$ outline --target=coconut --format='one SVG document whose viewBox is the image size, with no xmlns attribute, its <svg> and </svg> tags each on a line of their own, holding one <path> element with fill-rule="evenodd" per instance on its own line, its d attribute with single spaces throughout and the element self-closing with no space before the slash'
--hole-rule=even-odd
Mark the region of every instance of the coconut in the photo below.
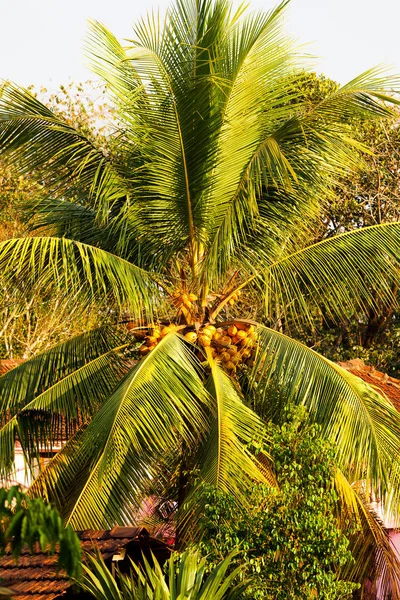
<svg viewBox="0 0 400 600">
<path fill-rule="evenodd" d="M 198 339 L 199 339 L 200 344 L 205 347 L 207 347 L 211 345 L 211 338 L 205 335 L 200 334 Z"/>
<path fill-rule="evenodd" d="M 230 336 L 233 337 L 236 335 L 238 330 L 236 326 L 234 325 L 230 325 L 232 326 L 229 326 L 227 331 Z"/>
<path fill-rule="evenodd" d="M 184 337 L 185 337 L 185 339 L 192 343 L 196 342 L 197 336 L 196 332 L 192 331 L 190 331 L 186 333 Z"/>
</svg>

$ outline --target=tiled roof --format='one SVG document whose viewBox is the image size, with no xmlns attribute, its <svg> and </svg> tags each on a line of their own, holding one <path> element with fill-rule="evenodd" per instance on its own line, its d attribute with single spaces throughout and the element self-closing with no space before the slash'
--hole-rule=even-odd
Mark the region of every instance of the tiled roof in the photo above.
<svg viewBox="0 0 400 600">
<path fill-rule="evenodd" d="M 0 571 L 1 585 L 11 589 L 16 600 L 52 600 L 65 594 L 68 589 L 72 584 L 67 578 L 63 571 L 56 573 L 57 555 L 48 555 L 42 552 L 37 548 L 34 554 L 30 554 L 28 550 L 23 551 L 17 563 L 9 553 L 0 559 Z M 149 554 L 150 550 L 162 563 L 168 556 L 171 550 L 162 540 L 151 537 L 146 529 L 130 527 L 116 527 L 110 531 L 106 530 L 89 530 L 78 532 L 81 542 L 82 549 L 89 552 L 98 549 L 106 562 L 111 560 L 114 555 L 119 553 L 122 548 L 126 548 L 126 553 L 134 562 L 138 562 L 142 552 Z M 123 561 L 119 561 L 119 567 L 123 567 Z"/>
<path fill-rule="evenodd" d="M 361 359 L 354 359 L 346 362 L 339 363 L 339 365 L 359 377 L 372 386 L 374 386 L 383 392 L 391 401 L 397 410 L 400 412 L 400 380 L 389 376 L 388 375 L 377 370 L 374 367 L 365 365 Z"/>
<path fill-rule="evenodd" d="M 8 371 L 17 366 L 23 362 L 23 359 L 0 359 L 0 375 L 4 374 Z"/>
</svg>

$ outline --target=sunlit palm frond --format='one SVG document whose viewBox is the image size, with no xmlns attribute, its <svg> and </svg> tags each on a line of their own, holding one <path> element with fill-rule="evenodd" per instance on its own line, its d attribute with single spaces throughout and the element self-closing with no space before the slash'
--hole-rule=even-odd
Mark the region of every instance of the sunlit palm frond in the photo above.
<svg viewBox="0 0 400 600">
<path fill-rule="evenodd" d="M 83 301 L 103 304 L 107 303 L 110 308 L 114 302 L 120 309 L 128 310 L 137 317 L 146 314 L 149 320 L 153 319 L 155 300 L 160 298 L 161 289 L 148 272 L 113 254 L 92 246 L 64 238 L 36 237 L 11 239 L 0 243 L 0 280 L 5 287 L 12 286 L 16 278 L 22 279 L 24 288 L 28 293 L 30 286 L 37 285 L 43 290 L 61 290 L 73 294 L 79 293 Z"/>
<path fill-rule="evenodd" d="M 198 525 L 204 511 L 202 491 L 203 485 L 210 486 L 222 493 L 230 494 L 240 505 L 246 496 L 245 492 L 257 482 L 276 484 L 272 470 L 267 464 L 267 456 L 263 455 L 263 462 L 259 461 L 251 449 L 268 446 L 268 437 L 264 423 L 258 417 L 244 402 L 233 382 L 212 357 L 211 353 L 207 351 L 207 358 L 211 371 L 205 385 L 212 400 L 209 428 L 204 429 L 201 442 L 194 459 L 194 468 L 198 475 L 192 487 L 188 490 L 184 505 L 179 507 L 178 519 L 179 543 L 184 539 L 192 539 L 198 537 Z"/>
<path fill-rule="evenodd" d="M 14 467 L 15 446 L 17 439 L 21 446 L 28 465 L 32 466 L 40 451 L 51 451 L 54 445 L 66 440 L 75 430 L 79 422 L 83 422 L 93 415 L 103 400 L 112 392 L 127 370 L 129 364 L 122 352 L 124 346 L 114 347 L 119 336 L 104 327 L 76 337 L 26 361 L 0 377 L 0 397 L 2 418 L 0 422 L 0 473 L 2 477 L 9 477 Z"/>
<path fill-rule="evenodd" d="M 110 352 L 116 347 L 122 344 L 122 339 L 116 330 L 110 327 L 99 327 L 69 339 L 23 362 L 7 372 L 0 377 L 0 412 L 3 416 L 16 414 L 44 391 L 54 386 L 63 379 L 78 371 L 88 363 Z M 86 397 L 86 402 L 90 404 L 90 397 Z"/>
<path fill-rule="evenodd" d="M 203 481 L 214 486 L 219 490 L 234 495 L 238 500 L 241 496 L 240 490 L 250 486 L 255 481 L 272 483 L 274 479 L 272 472 L 268 474 L 249 451 L 247 447 L 253 443 L 258 447 L 268 444 L 268 437 L 263 423 L 255 413 L 246 405 L 229 377 L 209 354 L 208 359 L 211 370 L 206 386 L 215 404 L 210 430 L 205 439 L 198 461 L 201 476 Z"/>
<path fill-rule="evenodd" d="M 43 473 L 32 487 L 32 493 L 38 493 L 56 503 L 66 520 L 76 528 L 112 526 L 123 521 L 132 522 L 157 468 L 157 457 L 179 446 L 182 440 L 191 445 L 198 438 L 206 420 L 205 408 L 209 401 L 198 373 L 199 364 L 181 339 L 174 334 L 169 334 L 144 358 L 130 371 L 102 406 L 88 426 L 77 433 L 49 464 Z"/>
<path fill-rule="evenodd" d="M 339 524 L 350 541 L 349 548 L 355 561 L 341 567 L 338 573 L 339 579 L 354 581 L 363 584 L 368 578 L 373 584 L 373 590 L 379 589 L 383 595 L 397 600 L 400 596 L 400 561 L 398 553 L 390 538 L 388 530 L 375 511 L 371 498 L 368 499 L 362 482 L 357 482 L 351 485 L 340 471 L 338 471 L 335 480 L 339 498 Z"/>
<path fill-rule="evenodd" d="M 255 396 L 255 411 L 267 418 L 276 418 L 288 403 L 306 406 L 311 421 L 321 424 L 322 434 L 335 444 L 339 464 L 345 465 L 353 481 L 364 480 L 381 498 L 389 512 L 399 507 L 400 445 L 400 415 L 388 399 L 360 379 L 334 363 L 326 359 L 301 343 L 271 329 L 259 326 L 259 348 L 252 374 Z"/>
<path fill-rule="evenodd" d="M 291 316 L 296 323 L 306 322 L 312 326 L 316 314 L 336 321 L 354 313 L 356 309 L 364 310 L 376 306 L 379 301 L 395 303 L 396 299 L 394 291 L 397 285 L 400 263 L 400 223 L 384 223 L 362 228 L 332 237 L 283 257 L 265 269 L 265 313 L 272 317 L 278 310 Z"/>
<path fill-rule="evenodd" d="M 247 272 L 256 272 L 260 266 L 258 259 L 258 248 L 269 248 L 277 236 L 280 244 L 286 245 L 294 232 L 316 217 L 322 198 L 329 198 L 330 186 L 351 169 L 356 169 L 362 165 L 361 153 L 369 150 L 353 138 L 348 124 L 352 118 L 377 118 L 393 113 L 389 104 L 396 104 L 397 99 L 389 92 L 398 79 L 388 76 L 384 77 L 380 70 L 371 70 L 329 96 L 319 104 L 307 109 L 299 102 L 293 106 L 292 114 L 269 120 L 274 108 L 265 106 L 259 118 L 260 123 L 265 118 L 264 128 L 259 134 L 257 145 L 247 161 L 243 163 L 240 179 L 221 213 L 221 223 L 217 221 L 211 237 L 212 241 L 204 264 L 209 277 L 213 277 L 213 273 L 225 272 L 233 261 L 253 264 L 253 269 L 247 268 Z M 285 96 L 285 87 L 282 83 L 282 103 L 290 108 L 290 76 L 285 81 L 288 85 Z M 286 212 L 290 219 L 285 223 L 279 222 Z M 267 253 L 264 249 L 262 256 L 264 263 Z"/>
<path fill-rule="evenodd" d="M 41 182 L 50 187 L 62 187 L 64 192 L 72 182 L 85 190 L 98 206 L 98 216 L 100 221 L 107 219 L 107 212 L 111 203 L 127 192 L 117 171 L 101 150 L 97 149 L 94 143 L 57 116 L 28 91 L 11 84 L 5 84 L 0 99 L 0 151 L 11 160 L 22 173 L 31 173 L 37 172 Z"/>
</svg>

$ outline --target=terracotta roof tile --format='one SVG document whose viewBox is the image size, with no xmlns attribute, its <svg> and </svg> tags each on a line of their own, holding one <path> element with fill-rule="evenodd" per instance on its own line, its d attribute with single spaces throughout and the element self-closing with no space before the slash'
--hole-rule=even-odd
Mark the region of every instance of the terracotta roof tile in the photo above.
<svg viewBox="0 0 400 600">
<path fill-rule="evenodd" d="M 365 365 L 361 359 L 354 359 L 346 362 L 339 363 L 339 365 L 362 379 L 367 383 L 379 389 L 385 395 L 389 398 L 396 409 L 400 412 L 400 380 L 389 376 L 388 375 L 377 370 L 374 367 Z"/>
<path fill-rule="evenodd" d="M 21 359 L 0 359 L 0 375 L 2 375 L 8 371 L 22 363 L 24 361 Z"/>
<path fill-rule="evenodd" d="M 15 600 L 52 600 L 64 594 L 71 585 L 64 572 L 57 572 L 57 556 L 47 555 L 36 546 L 34 554 L 30 554 L 28 549 L 24 549 L 17 563 L 9 553 L 0 559 L 0 577 L 2 581 L 2 585 L 11 589 Z M 131 558 L 140 556 L 142 550 L 150 550 L 160 559 L 166 558 L 171 551 L 167 544 L 160 539 L 152 538 L 147 530 L 143 528 L 127 527 L 117 527 L 112 530 L 89 530 L 78 532 L 83 550 L 90 551 L 98 548 L 106 562 L 124 546 L 132 549 L 127 551 Z"/>
</svg>

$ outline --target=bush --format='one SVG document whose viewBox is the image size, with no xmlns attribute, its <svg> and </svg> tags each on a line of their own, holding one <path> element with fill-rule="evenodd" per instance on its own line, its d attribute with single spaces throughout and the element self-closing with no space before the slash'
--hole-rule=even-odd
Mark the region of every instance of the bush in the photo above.
<svg viewBox="0 0 400 600">
<path fill-rule="evenodd" d="M 333 448 L 328 442 L 320 438 L 318 426 L 306 426 L 299 412 L 292 421 L 279 427 L 271 425 L 270 430 L 272 444 L 271 453 L 275 466 L 278 486 L 256 485 L 248 494 L 247 505 L 238 506 L 233 497 L 206 486 L 202 489 L 206 497 L 206 508 L 203 520 L 205 533 L 200 544 L 201 551 L 209 557 L 210 569 L 238 545 L 241 550 L 237 561 L 244 566 L 244 573 L 255 575 L 255 583 L 246 597 L 280 600 L 316 598 L 330 600 L 349 597 L 357 586 L 351 583 L 337 580 L 336 568 L 352 560 L 348 547 L 348 540 L 339 529 L 334 513 L 335 505 L 337 500 L 333 484 L 335 465 Z"/>
</svg>

